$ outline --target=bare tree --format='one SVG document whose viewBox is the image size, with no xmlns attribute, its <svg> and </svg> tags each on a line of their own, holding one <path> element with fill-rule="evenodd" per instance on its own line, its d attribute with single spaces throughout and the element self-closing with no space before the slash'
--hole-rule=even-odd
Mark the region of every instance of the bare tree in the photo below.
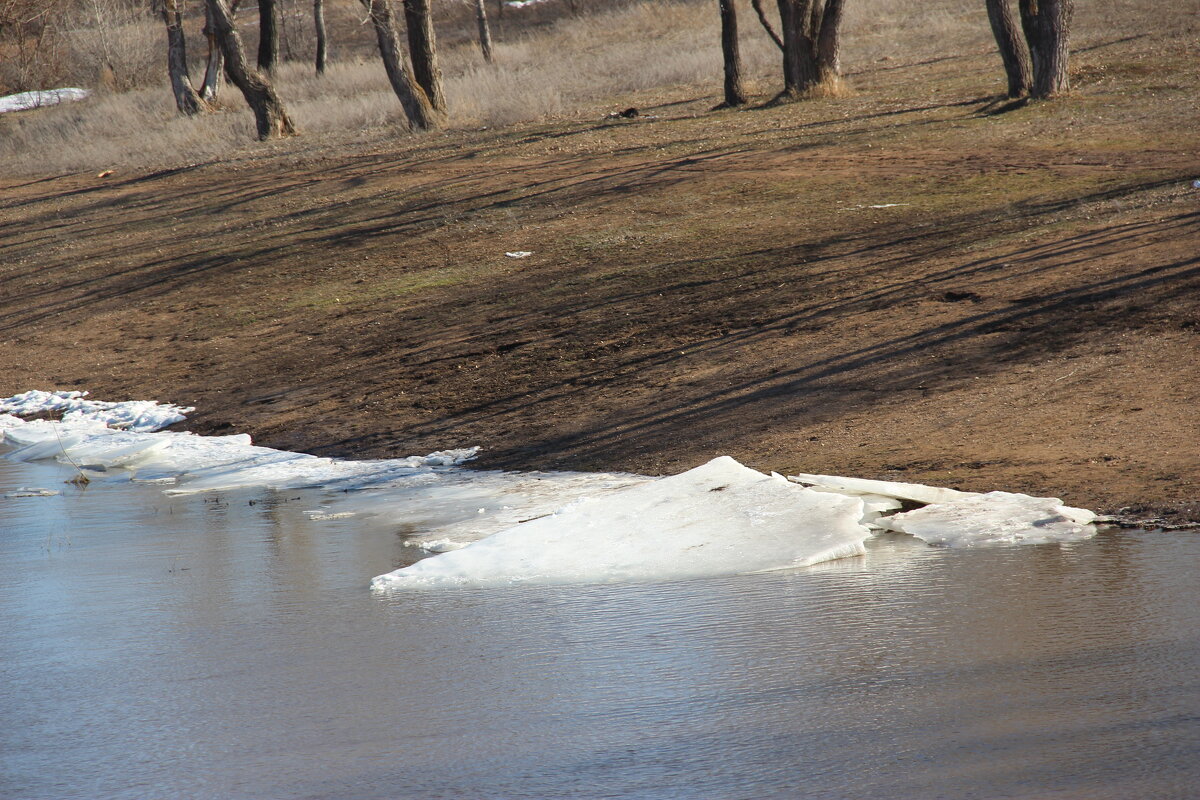
<svg viewBox="0 0 1200 800">
<path fill-rule="evenodd" d="M 1031 75 L 1029 51 L 1009 4 L 1009 0 L 986 0 L 987 10 L 992 31 L 997 43 L 1007 78 L 1007 97 L 1016 98 L 1023 96 L 1031 87 Z"/>
<path fill-rule="evenodd" d="M 1009 5 L 1009 0 L 985 0 L 990 24 L 1000 52 L 1007 78 L 1009 97 L 1019 97 L 1027 93 L 1034 98 L 1049 98 L 1069 91 L 1069 32 L 1074 0 L 1018 0 L 1020 15 L 1020 30 Z"/>
<path fill-rule="evenodd" d="M 1033 80 L 1030 93 L 1033 98 L 1049 98 L 1069 91 L 1068 61 L 1069 57 L 1068 45 L 1070 24 L 1073 13 L 1073 0 L 1020 0 L 1020 16 L 1031 56 Z"/>
<path fill-rule="evenodd" d="M 59 80 L 66 72 L 60 53 L 58 44 L 64 0 L 0 0 L 0 52 L 4 53 L 0 61 L 0 89 L 17 90 L 44 88 L 47 83 Z"/>
<path fill-rule="evenodd" d="M 403 0 L 410 55 L 416 80 L 424 91 L 435 111 L 442 112 L 446 111 L 446 103 L 442 87 L 442 75 L 438 66 L 435 37 L 430 4 L 430 0 Z"/>
<path fill-rule="evenodd" d="M 316 41 L 315 69 L 318 75 L 324 74 L 327 66 L 328 51 L 327 46 L 327 35 L 324 16 L 324 7 L 323 0 L 313 0 L 313 13 Z"/>
<path fill-rule="evenodd" d="M 780 17 L 781 37 L 783 41 L 783 63 L 784 91 L 782 96 L 792 98 L 798 97 L 817 83 L 819 78 L 816 60 L 816 50 L 814 38 L 810 36 L 812 0 L 777 0 Z"/>
<path fill-rule="evenodd" d="M 269 72 L 273 70 L 278 60 L 279 50 L 280 11 L 276 0 L 259 0 L 258 4 L 259 12 L 259 36 L 257 56 L 257 63 L 260 70 Z"/>
<path fill-rule="evenodd" d="M 204 78 L 199 92 L 202 99 L 210 103 L 216 100 L 223 82 L 224 64 L 224 59 L 219 40 L 212 22 L 211 10 L 205 5 L 205 25 L 203 30 L 208 46 L 208 51 Z M 241 0 L 233 0 L 229 4 L 231 19 L 236 16 Z"/>
<path fill-rule="evenodd" d="M 797 99 L 823 82 L 827 82 L 838 75 L 838 55 L 840 51 L 840 28 L 842 20 L 842 0 L 778 0 L 783 56 L 784 89 L 780 99 Z"/>
<path fill-rule="evenodd" d="M 738 41 L 738 27 L 735 0 L 718 0 L 721 24 L 721 38 L 724 67 L 724 101 L 721 107 L 735 107 L 744 105 L 747 101 L 741 74 L 741 62 Z"/>
<path fill-rule="evenodd" d="M 374 28 L 381 57 L 391 85 L 400 102 L 409 123 L 414 129 L 424 130 L 436 127 L 438 121 L 436 113 L 425 91 L 417 82 L 401 48 L 389 0 L 359 0 L 368 12 Z"/>
<path fill-rule="evenodd" d="M 220 44 L 229 78 L 239 89 L 255 115 L 258 138 L 265 139 L 294 135 L 296 130 L 282 102 L 267 76 L 248 66 L 242 41 L 232 22 L 232 14 L 226 0 L 206 0 L 206 5 L 211 17 L 211 23 Z"/>
<path fill-rule="evenodd" d="M 474 0 L 480 47 L 484 58 L 489 63 L 493 61 L 492 39 L 485 6 L 483 0 Z"/>
<path fill-rule="evenodd" d="M 821 81 L 828 82 L 839 78 L 841 74 L 840 51 L 840 33 L 844 10 L 844 0 L 826 0 L 824 10 L 820 17 L 820 24 L 816 26 L 817 36 L 818 63 Z"/>
<path fill-rule="evenodd" d="M 187 69 L 186 43 L 181 14 L 176 0 L 164 0 L 160 10 L 167 32 L 168 73 L 178 111 L 188 116 L 199 114 L 207 110 L 207 104 L 193 86 Z"/>
</svg>

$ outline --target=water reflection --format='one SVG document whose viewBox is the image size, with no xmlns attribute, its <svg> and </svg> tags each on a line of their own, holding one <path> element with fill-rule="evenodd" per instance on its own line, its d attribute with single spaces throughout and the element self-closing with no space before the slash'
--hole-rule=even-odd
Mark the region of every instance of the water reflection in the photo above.
<svg viewBox="0 0 1200 800">
<path fill-rule="evenodd" d="M 866 556 L 793 572 L 655 585 L 528 588 L 370 595 L 368 579 L 414 557 L 399 536 L 404 520 L 309 520 L 303 512 L 323 500 L 316 492 L 240 493 L 181 498 L 118 481 L 81 490 L 66 486 L 55 464 L 0 464 L 0 494 L 20 486 L 62 487 L 61 496 L 5 500 L 0 507 L 0 793 L 5 798 L 239 797 L 404 798 L 1186 797 L 1200 781 L 1200 599 L 1193 573 L 1200 542 L 1193 534 L 1107 533 L 1077 545 L 960 551 L 938 550 L 897 535 L 873 542 Z"/>
</svg>

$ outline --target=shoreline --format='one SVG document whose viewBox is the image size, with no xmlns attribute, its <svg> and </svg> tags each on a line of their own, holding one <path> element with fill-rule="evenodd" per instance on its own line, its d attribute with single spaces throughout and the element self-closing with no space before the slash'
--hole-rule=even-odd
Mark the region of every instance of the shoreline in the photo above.
<svg viewBox="0 0 1200 800">
<path fill-rule="evenodd" d="M 73 482 L 87 483 L 86 464 L 100 464 L 91 468 L 105 472 L 111 467 L 136 471 L 141 468 L 142 453 L 153 454 L 162 449 L 140 438 L 144 435 L 188 433 L 201 437 L 201 441 L 186 445 L 182 464 L 167 468 L 170 458 L 159 467 L 184 477 L 197 468 L 201 474 L 212 471 L 204 458 L 197 461 L 197 454 L 210 449 L 232 460 L 228 468 L 218 468 L 218 474 L 248 469 L 253 473 L 261 469 L 253 463 L 264 459 L 269 473 L 243 485 L 238 482 L 208 485 L 202 478 L 198 488 L 181 489 L 184 493 L 226 491 L 238 488 L 259 488 L 287 492 L 290 488 L 288 474 L 296 468 L 287 462 L 297 458 L 306 463 L 320 463 L 320 458 L 301 451 L 274 450 L 253 442 L 249 434 L 232 435 L 243 442 L 225 447 L 221 433 L 210 442 L 204 442 L 205 434 L 189 430 L 187 415 L 196 408 L 145 401 L 98 401 L 87 392 L 48 392 L 32 391 L 0 401 L 0 458 L 25 446 L 22 442 L 36 442 L 47 437 L 23 432 L 22 425 L 5 426 L 2 414 L 11 414 L 23 423 L 62 422 L 67 413 L 75 420 L 86 419 L 89 424 L 102 423 L 108 431 L 97 439 L 83 429 L 76 433 L 56 434 L 54 442 L 45 442 L 62 450 L 61 457 L 39 444 L 32 448 L 38 452 L 21 460 L 51 458 L 68 463 L 80 473 Z M 400 458 L 330 457 L 327 476 L 311 487 L 328 489 L 336 483 L 352 489 L 356 474 L 367 479 L 368 485 L 394 470 L 424 469 L 453 466 L 469 485 L 473 475 L 482 480 L 501 473 L 518 481 L 558 478 L 597 482 L 602 492 L 606 481 L 617 486 L 627 481 L 655 480 L 673 476 L 653 476 L 624 469 L 613 469 L 600 473 L 511 468 L 502 470 L 474 463 L 479 455 L 478 447 L 437 451 L 423 456 L 411 454 Z M 1142 505 L 1134 509 L 1087 509 L 1097 515 L 1094 521 L 1099 529 L 1110 527 L 1148 531 L 1200 530 L 1200 523 L 1180 514 L 1177 506 Z M 904 490 L 911 486 L 926 503 L 936 502 L 932 497 L 957 495 L 958 487 L 941 487 L 885 481 L 872 491 Z M 855 476 L 803 475 L 787 479 L 802 485 L 825 482 L 829 487 L 861 485 L 860 491 L 869 491 L 865 485 L 876 481 Z M 75 450 L 80 433 L 87 440 L 118 443 L 88 448 L 97 455 L 72 457 L 66 448 Z M 310 468 L 301 468 L 301 484 L 308 486 Z M 980 491 L 1010 492 L 1011 488 L 994 486 Z M 160 458 L 151 454 L 151 473 Z M 5 437 L 6 429 L 19 434 Z M 162 439 L 171 450 L 170 439 Z M 280 466 L 270 467 L 275 460 Z"/>
<path fill-rule="evenodd" d="M 979 95 L 1000 77 L 990 52 L 857 74 L 854 95 L 717 113 L 704 92 L 666 88 L 642 97 L 638 120 L 551 120 L 486 131 L 449 131 L 342 151 L 315 142 L 280 142 L 186 169 L 0 179 L 0 395 L 33 388 L 90 389 L 100 397 L 150 397 L 197 406 L 185 427 L 201 433 L 247 432 L 265 447 L 345 457 L 383 458 L 479 445 L 481 468 L 680 473 L 720 453 L 761 471 L 831 474 L 1054 497 L 1128 519 L 1200 524 L 1200 189 L 1200 138 L 1169 87 L 1200 84 L 1200 65 L 1180 56 L 1181 33 L 1123 39 L 1076 55 L 1081 69 L 1137 61 L 1138 70 L 1101 70 L 1062 100 L 991 114 L 993 97 Z"/>
</svg>

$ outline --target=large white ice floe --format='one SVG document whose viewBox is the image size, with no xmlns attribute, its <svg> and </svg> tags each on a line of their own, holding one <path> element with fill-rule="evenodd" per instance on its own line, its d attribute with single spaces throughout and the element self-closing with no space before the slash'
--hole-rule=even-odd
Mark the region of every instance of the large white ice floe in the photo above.
<svg viewBox="0 0 1200 800">
<path fill-rule="evenodd" d="M 860 523 L 864 508 L 860 498 L 810 491 L 779 476 L 767 476 L 724 456 L 687 472 L 615 492 L 603 498 L 583 498 L 550 515 L 518 525 L 467 546 L 376 578 L 372 585 L 377 589 L 564 583 L 602 583 L 691 578 L 791 568 L 862 553 L 870 531 Z"/>
<path fill-rule="evenodd" d="M 724 456 L 683 474 L 662 478 L 616 473 L 476 471 L 464 468 L 476 447 L 389 460 L 347 461 L 255 446 L 248 435 L 211 436 L 156 430 L 184 418 L 193 409 L 145 401 L 105 403 L 88 399 L 83 392 L 29 392 L 0 400 L 0 432 L 9 460 L 58 459 L 92 477 L 157 484 L 173 494 L 244 490 L 322 489 L 312 520 L 386 520 L 404 535 L 405 544 L 436 555 L 373 580 L 372 587 L 383 591 L 445 587 L 649 581 L 747 573 L 805 566 L 863 553 L 865 540 L 879 530 L 908 534 L 932 545 L 962 547 L 1071 542 L 1094 535 L 1093 512 L 1064 506 L 1060 500 L 1001 492 L 977 493 L 915 484 L 809 474 L 767 476 Z M 61 420 L 22 420 L 21 416 L 61 415 Z"/>
<path fill-rule="evenodd" d="M 1065 506 L 1059 498 L 1043 498 L 998 491 L 930 505 L 879 519 L 878 524 L 888 529 L 908 534 L 934 545 L 957 547 L 968 547 L 1004 544 L 1041 544 L 1069 542 L 1089 538 L 1096 532 L 1090 523 L 1096 518 L 1092 511 Z"/>
</svg>

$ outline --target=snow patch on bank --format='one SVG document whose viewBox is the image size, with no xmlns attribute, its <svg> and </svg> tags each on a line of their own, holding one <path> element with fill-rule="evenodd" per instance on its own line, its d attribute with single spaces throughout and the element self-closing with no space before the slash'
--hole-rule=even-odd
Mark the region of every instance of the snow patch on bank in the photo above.
<svg viewBox="0 0 1200 800">
<path fill-rule="evenodd" d="M 90 421 L 101 423 L 106 427 L 145 432 L 157 431 L 172 424 L 183 421 L 195 408 L 146 401 L 103 402 L 87 399 L 87 391 L 63 391 L 49 392 L 32 390 L 0 401 L 0 414 L 31 416 L 38 414 L 61 414 L 64 422 Z"/>
<path fill-rule="evenodd" d="M 87 90 L 79 88 L 61 88 L 59 89 L 29 91 L 0 97 L 0 113 L 31 110 L 42 107 L 56 105 L 65 102 L 85 100 L 90 94 Z"/>
<path fill-rule="evenodd" d="M 976 493 L 914 484 L 810 474 L 765 475 L 724 456 L 682 474 L 662 478 L 616 473 L 474 471 L 461 467 L 478 453 L 475 447 L 396 459 L 352 462 L 255 446 L 248 435 L 206 436 L 160 430 L 185 418 L 193 409 L 148 401 L 105 403 L 87 399 L 84 392 L 29 392 L 0 400 L 0 439 L 13 448 L 5 456 L 15 460 L 59 459 L 92 476 L 162 485 L 171 494 L 260 489 L 320 488 L 326 492 L 319 508 L 307 512 L 311 519 L 334 520 L 375 517 L 393 521 L 407 532 L 405 544 L 436 555 L 373 580 L 375 590 L 471 586 L 648 581 L 737 574 L 800 567 L 863 553 L 865 540 L 878 530 L 905 533 L 937 546 L 962 547 L 1073 542 L 1094 535 L 1093 512 L 1064 506 L 1060 500 L 1002 492 Z M 20 417 L 61 413 L 61 421 Z"/>
</svg>

